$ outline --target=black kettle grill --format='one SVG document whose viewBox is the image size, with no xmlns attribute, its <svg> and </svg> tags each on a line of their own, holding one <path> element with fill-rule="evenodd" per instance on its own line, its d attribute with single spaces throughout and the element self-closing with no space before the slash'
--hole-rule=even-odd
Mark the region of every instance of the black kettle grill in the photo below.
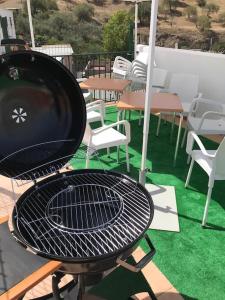
<svg viewBox="0 0 225 300">
<path fill-rule="evenodd" d="M 86 124 L 86 108 L 81 89 L 71 73 L 60 63 L 46 55 L 31 51 L 21 51 L 0 56 L 0 173 L 15 180 L 32 180 L 34 184 L 17 201 L 12 214 L 13 228 L 13 234 L 18 242 L 37 255 L 62 262 L 60 272 L 72 274 L 80 284 L 77 299 L 83 299 L 84 289 L 84 284 L 89 282 L 88 278 L 101 278 L 104 271 L 120 265 L 134 272 L 138 272 L 152 260 L 155 250 L 149 238 L 145 233 L 152 221 L 154 209 L 151 197 L 144 187 L 126 175 L 114 172 L 102 170 L 79 170 L 59 173 L 60 168 L 68 162 L 81 144 Z M 135 265 L 130 265 L 126 261 L 144 236 L 151 250 L 142 260 Z M 42 179 L 46 174 L 55 174 L 55 175 Z"/>
</svg>

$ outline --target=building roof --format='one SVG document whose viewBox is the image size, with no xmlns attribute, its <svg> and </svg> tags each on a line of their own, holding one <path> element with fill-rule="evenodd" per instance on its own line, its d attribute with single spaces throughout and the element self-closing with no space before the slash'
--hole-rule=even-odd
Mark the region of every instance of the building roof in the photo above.
<svg viewBox="0 0 225 300">
<path fill-rule="evenodd" d="M 57 57 L 65 56 L 69 56 L 73 54 L 73 50 L 70 44 L 64 44 L 60 45 L 45 45 L 41 47 L 37 47 L 34 49 L 33 50 L 46 54 L 50 56 Z"/>
<path fill-rule="evenodd" d="M 23 5 L 23 2 L 20 0 L 6 0 L 4 1 L 0 1 L 0 9 L 5 9 L 14 10 L 21 9 Z"/>
</svg>

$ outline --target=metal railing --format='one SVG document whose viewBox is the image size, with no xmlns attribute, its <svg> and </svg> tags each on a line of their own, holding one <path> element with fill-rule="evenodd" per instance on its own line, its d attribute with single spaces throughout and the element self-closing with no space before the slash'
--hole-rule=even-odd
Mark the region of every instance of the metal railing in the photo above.
<svg viewBox="0 0 225 300">
<path fill-rule="evenodd" d="M 73 66 L 72 71 L 75 77 L 77 78 L 94 76 L 95 77 L 107 77 L 111 78 L 112 72 L 113 63 L 116 56 L 122 56 L 127 59 L 132 61 L 134 56 L 134 52 L 124 51 L 122 52 L 116 52 L 98 53 L 78 54 L 74 54 L 73 57 Z"/>
</svg>

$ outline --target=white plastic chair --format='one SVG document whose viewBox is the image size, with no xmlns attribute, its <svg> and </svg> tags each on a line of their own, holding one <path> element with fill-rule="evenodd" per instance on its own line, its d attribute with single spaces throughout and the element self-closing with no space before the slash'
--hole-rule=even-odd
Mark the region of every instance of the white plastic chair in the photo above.
<svg viewBox="0 0 225 300">
<path fill-rule="evenodd" d="M 82 92 L 84 97 L 85 103 L 89 103 L 93 101 L 93 98 L 92 93 L 85 89 L 82 89 Z M 86 78 L 78 78 L 76 79 L 79 84 L 82 82 L 84 82 L 88 79 Z"/>
<path fill-rule="evenodd" d="M 187 115 L 189 113 L 192 101 L 196 98 L 199 98 L 199 76 L 197 75 L 185 73 L 173 73 L 171 79 L 169 86 L 169 92 L 177 94 L 180 98 L 183 109 L 183 115 Z"/>
<path fill-rule="evenodd" d="M 214 180 L 225 180 L 225 137 L 222 141 L 217 150 L 206 150 L 204 146 L 199 138 L 195 132 L 190 131 L 188 135 L 187 145 L 186 149 L 187 153 L 191 156 L 192 159 L 185 184 L 185 189 L 189 184 L 190 179 L 192 172 L 195 160 L 199 165 L 207 174 L 209 178 L 208 185 L 208 190 L 205 208 L 203 217 L 202 222 L 202 226 L 205 226 L 207 221 L 208 211 L 211 199 L 212 190 L 214 185 Z M 198 144 L 200 150 L 193 150 L 194 141 Z"/>
<path fill-rule="evenodd" d="M 132 80 L 132 84 L 130 86 L 130 90 L 134 92 L 136 91 L 145 90 L 146 86 L 147 74 L 147 67 L 146 65 L 135 60 L 132 64 L 132 68 L 130 74 L 128 75 L 128 79 Z M 158 68 L 154 68 L 153 73 L 153 93 L 156 93 L 165 88 L 167 79 L 168 72 L 167 70 Z M 144 112 L 140 111 L 139 120 L 139 125 L 141 125 L 142 113 Z M 130 113 L 131 115 L 131 110 Z"/>
<path fill-rule="evenodd" d="M 142 83 L 146 84 L 147 76 L 147 65 L 137 60 L 134 60 L 132 63 L 130 71 L 128 75 L 127 74 L 127 78 L 133 81 Z"/>
<path fill-rule="evenodd" d="M 86 168 L 90 168 L 89 167 L 90 158 L 91 154 L 89 150 L 90 149 L 98 150 L 106 148 L 108 149 L 111 147 L 117 147 L 117 148 L 119 152 L 119 146 L 124 145 L 125 145 L 126 149 L 126 153 L 127 171 L 128 172 L 130 171 L 129 160 L 128 145 L 130 142 L 130 125 L 128 121 L 124 120 L 93 130 L 92 130 L 88 122 L 86 125 L 86 128 L 83 140 L 83 142 L 89 149 L 87 150 L 86 161 Z M 113 128 L 122 125 L 124 125 L 125 130 L 125 134 L 123 134 Z"/>
<path fill-rule="evenodd" d="M 102 126 L 104 126 L 105 108 L 105 104 L 103 100 L 96 100 L 96 101 L 86 104 L 87 116 L 87 122 L 90 123 L 94 122 L 99 121 L 101 122 Z"/>
<path fill-rule="evenodd" d="M 163 90 L 166 92 L 176 94 L 178 95 L 181 101 L 182 106 L 183 110 L 182 115 L 185 116 L 189 113 L 192 101 L 195 99 L 200 97 L 201 95 L 198 90 L 199 84 L 199 76 L 197 75 L 185 73 L 173 73 L 171 77 L 168 90 Z M 171 113 L 161 113 L 159 116 L 158 124 L 156 134 L 158 137 L 160 131 L 161 119 L 162 115 L 166 115 L 167 114 L 171 115 Z M 173 119 L 171 137 L 173 131 L 175 118 L 175 113 Z"/>
<path fill-rule="evenodd" d="M 185 132 L 183 137 L 182 146 L 184 145 L 186 136 L 188 131 L 193 130 L 197 135 L 214 134 L 225 134 L 225 117 L 224 106 L 220 103 L 208 99 L 200 98 L 193 101 L 188 115 L 186 129 L 185 127 Z"/>
<path fill-rule="evenodd" d="M 114 61 L 113 68 L 114 79 L 115 78 L 127 78 L 125 77 L 129 74 L 132 64 L 130 61 L 120 56 L 117 56 Z"/>
</svg>

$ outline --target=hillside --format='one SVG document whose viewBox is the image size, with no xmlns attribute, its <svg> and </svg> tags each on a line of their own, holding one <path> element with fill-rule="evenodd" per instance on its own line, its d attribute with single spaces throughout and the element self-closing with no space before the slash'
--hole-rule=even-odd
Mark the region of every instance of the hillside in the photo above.
<svg viewBox="0 0 225 300">
<path fill-rule="evenodd" d="M 173 15 L 166 14 L 160 11 L 158 21 L 158 29 L 157 44 L 163 46 L 174 47 L 177 42 L 181 47 L 192 48 L 199 48 L 207 50 L 215 43 L 217 47 L 219 42 L 222 46 L 225 50 L 225 26 L 218 22 L 220 13 L 224 13 L 224 19 L 225 17 L 225 0 L 207 0 L 207 4 L 212 3 L 219 6 L 219 12 L 209 13 L 209 18 L 211 22 L 211 34 L 207 36 L 199 31 L 196 26 L 196 22 L 192 20 L 188 20 L 185 14 L 187 7 L 192 6 L 197 7 L 197 16 L 206 16 L 207 12 L 206 10 L 197 6 L 197 0 L 178 0 L 176 10 L 173 10 Z M 134 4 L 120 0 L 57 0 L 58 7 L 62 11 L 70 10 L 78 4 L 83 3 L 87 3 L 94 6 L 94 18 L 98 23 L 105 24 L 111 15 L 120 10 L 130 10 L 134 5 Z M 20 8 L 25 0 L 0 0 L 0 8 Z M 139 43 L 147 43 L 148 41 L 149 27 L 141 27 L 139 23 L 138 29 L 140 38 L 139 39 Z M 98 1 L 104 3 L 101 5 L 95 5 Z M 216 50 L 221 51 L 221 46 Z"/>
<path fill-rule="evenodd" d="M 134 5 L 131 3 L 122 1 L 122 0 L 115 1 L 111 0 L 105 0 L 103 5 L 95 5 L 93 0 L 57 0 L 57 3 L 60 10 L 66 10 L 70 9 L 77 4 L 82 3 L 88 3 L 94 5 L 95 11 L 95 19 L 102 23 L 103 23 L 115 12 L 119 10 L 128 10 Z M 196 30 L 196 26 L 191 22 L 187 20 L 183 15 L 184 10 L 188 5 L 192 5 L 196 6 L 196 0 L 178 0 L 177 15 L 179 16 L 175 16 L 173 20 L 173 27 L 178 29 L 182 28 L 185 30 Z M 212 14 L 212 30 L 225 32 L 225 27 L 222 27 L 217 21 L 219 13 L 225 12 L 225 0 L 208 0 L 208 3 L 213 3 L 219 5 L 220 9 L 218 14 Z M 25 0 L 0 0 L 0 8 L 21 8 L 22 4 Z M 168 23 L 170 22 L 165 22 L 163 20 L 159 21 L 159 26 L 169 28 L 172 26 Z M 203 10 L 197 6 L 198 11 L 198 15 L 204 14 Z"/>
</svg>

